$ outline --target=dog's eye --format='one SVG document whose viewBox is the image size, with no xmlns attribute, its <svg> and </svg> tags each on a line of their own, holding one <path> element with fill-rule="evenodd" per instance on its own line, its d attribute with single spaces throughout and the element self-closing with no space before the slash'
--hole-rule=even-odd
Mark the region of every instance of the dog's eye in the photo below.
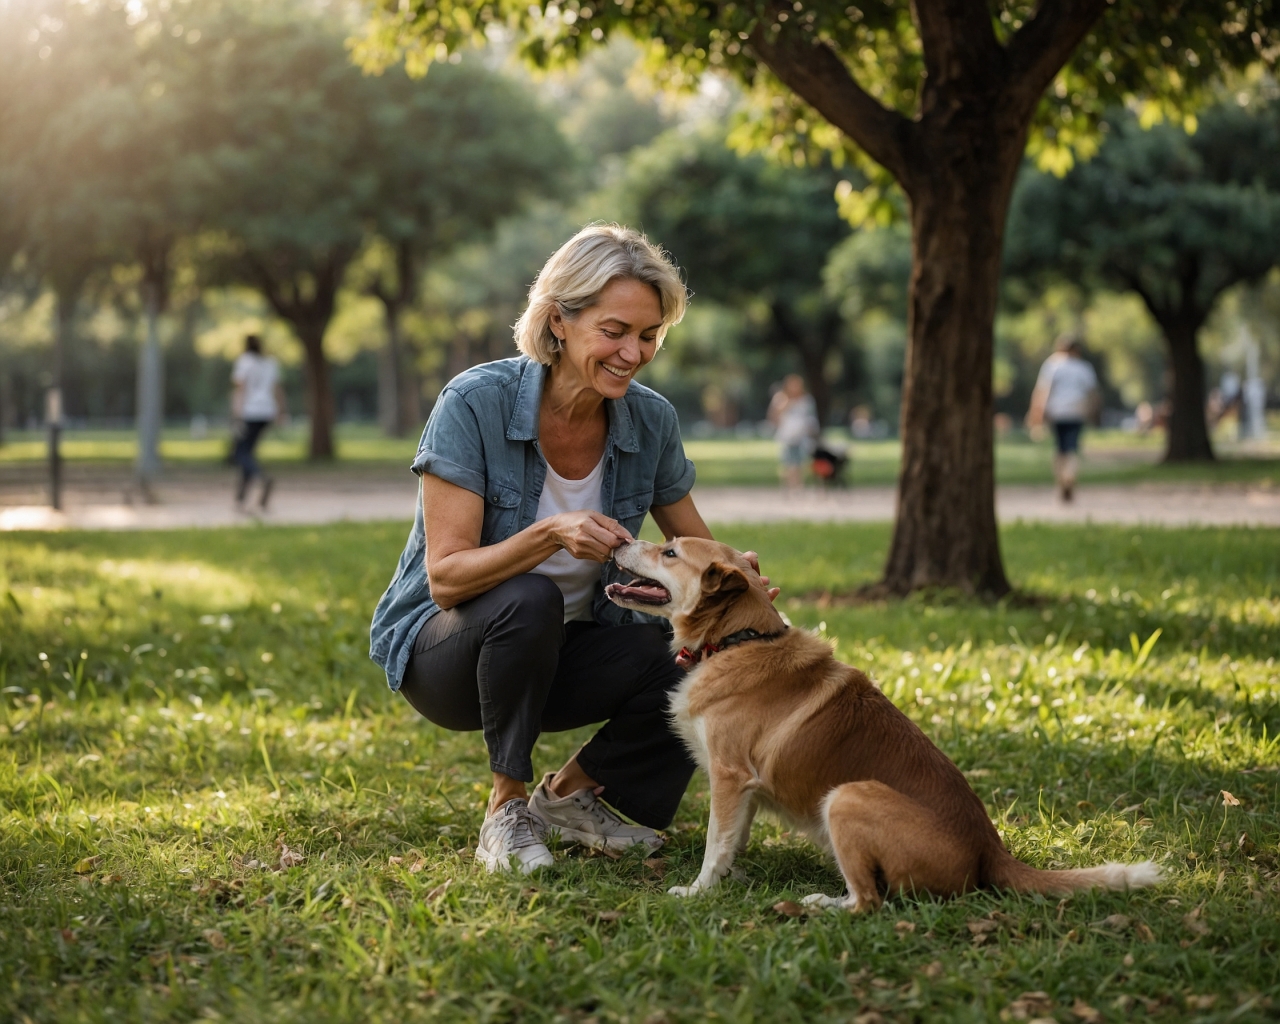
<svg viewBox="0 0 1280 1024">
<path fill-rule="evenodd" d="M 661 553 L 665 557 L 677 557 L 676 552 L 673 548 L 668 548 Z"/>
</svg>

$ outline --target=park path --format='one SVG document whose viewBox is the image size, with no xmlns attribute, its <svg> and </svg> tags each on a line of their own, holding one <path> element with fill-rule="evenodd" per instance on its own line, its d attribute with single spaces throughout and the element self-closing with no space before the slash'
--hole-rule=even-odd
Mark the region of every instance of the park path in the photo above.
<svg viewBox="0 0 1280 1024">
<path fill-rule="evenodd" d="M 323 471 L 299 471 L 279 474 L 270 510 L 262 515 L 247 515 L 232 507 L 232 474 L 203 470 L 176 470 L 158 487 L 158 503 L 147 504 L 129 490 L 128 475 L 122 471 L 73 474 L 66 491 L 63 513 L 45 507 L 38 477 L 0 479 L 0 531 L 79 529 L 127 530 L 274 524 L 318 524 L 342 521 L 408 520 L 413 513 L 417 487 L 405 473 L 377 467 L 335 468 Z M 1058 502 L 1051 487 L 1009 486 L 997 488 L 997 513 L 1001 521 L 1083 522 L 1174 525 L 1239 525 L 1280 527 L 1280 488 L 1252 485 L 1138 484 L 1083 486 L 1071 506 Z M 706 521 L 763 523 L 796 520 L 823 522 L 892 520 L 895 500 L 894 488 L 879 486 L 827 492 L 811 489 L 789 494 L 773 487 L 697 487 L 694 497 Z"/>
</svg>

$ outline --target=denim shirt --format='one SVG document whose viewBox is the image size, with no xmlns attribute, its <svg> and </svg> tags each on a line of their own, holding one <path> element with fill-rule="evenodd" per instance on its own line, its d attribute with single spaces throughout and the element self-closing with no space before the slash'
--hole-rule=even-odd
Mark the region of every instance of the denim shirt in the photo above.
<svg viewBox="0 0 1280 1024">
<path fill-rule="evenodd" d="M 534 524 L 547 467 L 538 439 L 541 396 L 548 368 L 523 356 L 475 366 L 453 379 L 441 393 L 428 420 L 411 468 L 416 475 L 430 474 L 473 492 L 485 499 L 480 546 L 497 544 Z M 637 534 L 650 507 L 674 504 L 692 490 L 695 468 L 685 456 L 675 410 L 664 397 L 633 381 L 622 399 L 605 401 L 609 421 L 600 507 L 633 534 Z M 398 690 L 416 638 L 425 623 L 440 610 L 431 597 L 426 570 L 426 541 L 420 486 L 415 521 L 391 583 L 376 607 L 370 631 L 370 657 L 384 669 L 391 690 Z M 602 588 L 621 574 L 611 561 L 603 565 L 593 601 L 594 620 L 608 626 L 652 619 L 609 603 Z"/>
</svg>

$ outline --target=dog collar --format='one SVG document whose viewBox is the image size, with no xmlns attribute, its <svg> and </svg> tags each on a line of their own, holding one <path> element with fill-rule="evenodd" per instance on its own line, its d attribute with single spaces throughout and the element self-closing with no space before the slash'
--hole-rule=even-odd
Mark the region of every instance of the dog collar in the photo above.
<svg viewBox="0 0 1280 1024">
<path fill-rule="evenodd" d="M 676 664 L 688 671 L 701 661 L 704 655 L 708 658 L 715 653 L 748 641 L 757 640 L 770 640 L 782 635 L 782 631 L 765 634 L 749 628 L 728 635 L 717 642 L 706 642 L 699 648 L 682 647 L 676 656 Z"/>
</svg>

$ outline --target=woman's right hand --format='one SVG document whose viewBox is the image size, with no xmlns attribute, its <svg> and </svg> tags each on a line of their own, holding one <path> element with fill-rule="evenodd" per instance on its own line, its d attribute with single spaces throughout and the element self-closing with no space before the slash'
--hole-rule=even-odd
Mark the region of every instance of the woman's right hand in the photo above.
<svg viewBox="0 0 1280 1024">
<path fill-rule="evenodd" d="M 634 539 L 627 530 L 616 521 L 598 512 L 590 510 L 581 510 L 556 514 L 545 520 L 549 534 L 554 541 L 576 558 L 604 563 L 611 560 L 615 548 Z"/>
</svg>

